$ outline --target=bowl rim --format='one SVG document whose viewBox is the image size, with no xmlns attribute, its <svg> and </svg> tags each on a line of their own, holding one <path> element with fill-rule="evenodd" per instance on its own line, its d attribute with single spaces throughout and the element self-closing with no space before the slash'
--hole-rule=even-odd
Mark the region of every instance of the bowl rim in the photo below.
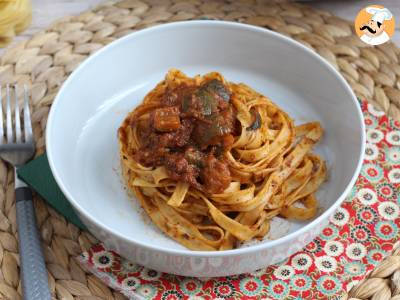
<svg viewBox="0 0 400 300">
<path fill-rule="evenodd" d="M 49 114 L 46 129 L 46 152 L 51 170 L 58 185 L 74 209 L 91 223 L 104 230 L 109 234 L 136 246 L 153 251 L 188 257 L 221 257 L 229 255 L 233 255 L 250 254 L 271 248 L 285 243 L 293 239 L 302 235 L 316 226 L 331 215 L 340 205 L 348 194 L 355 183 L 361 170 L 363 162 L 366 140 L 365 127 L 363 115 L 361 108 L 353 91 L 342 75 L 330 64 L 324 59 L 313 51 L 300 43 L 279 33 L 257 26 L 228 21 L 206 20 L 192 20 L 190 21 L 181 21 L 158 25 L 131 33 L 107 45 L 83 61 L 70 75 L 64 82 L 58 92 L 52 104 Z M 354 171 L 351 179 L 341 194 L 329 208 L 316 218 L 306 225 L 301 228 L 278 239 L 241 248 L 219 251 L 199 251 L 187 249 L 175 249 L 164 247 L 159 247 L 152 244 L 131 239 L 110 228 L 90 214 L 90 211 L 85 210 L 74 198 L 63 183 L 62 178 L 56 167 L 56 163 L 54 160 L 51 133 L 53 129 L 53 120 L 56 115 L 55 111 L 64 91 L 86 65 L 110 49 L 118 46 L 128 40 L 157 31 L 170 30 L 174 28 L 186 27 L 191 26 L 226 28 L 232 28 L 271 36 L 288 44 L 311 56 L 332 73 L 344 89 L 349 95 L 358 113 L 359 125 L 361 129 L 361 145 L 357 165 Z"/>
</svg>

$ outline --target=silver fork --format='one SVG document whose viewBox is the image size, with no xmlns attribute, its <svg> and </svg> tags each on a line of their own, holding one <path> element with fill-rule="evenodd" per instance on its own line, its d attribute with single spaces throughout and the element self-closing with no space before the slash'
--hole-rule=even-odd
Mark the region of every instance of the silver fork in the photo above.
<svg viewBox="0 0 400 300">
<path fill-rule="evenodd" d="M 14 122 L 13 119 L 11 105 L 11 89 L 8 84 L 6 87 L 6 119 L 4 125 L 3 114 L 2 96 L 0 87 L 0 157 L 14 167 L 15 175 L 15 188 L 17 220 L 19 240 L 19 249 L 21 265 L 21 273 L 23 297 L 24 300 L 44 300 L 51 299 L 46 268 L 43 256 L 41 243 L 37 227 L 31 192 L 28 186 L 18 178 L 16 170 L 31 159 L 35 153 L 35 149 L 29 107 L 29 95 L 27 87 L 24 84 L 24 98 L 23 113 L 21 117 L 18 99 L 18 87 L 14 85 Z"/>
</svg>

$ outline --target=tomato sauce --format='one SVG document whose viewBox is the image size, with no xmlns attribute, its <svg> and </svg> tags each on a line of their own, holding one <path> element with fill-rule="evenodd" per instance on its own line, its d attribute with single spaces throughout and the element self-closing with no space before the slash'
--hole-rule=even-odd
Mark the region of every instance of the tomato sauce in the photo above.
<svg viewBox="0 0 400 300">
<path fill-rule="evenodd" d="M 140 163 L 148 167 L 164 166 L 172 179 L 186 182 L 191 186 L 208 194 L 221 193 L 228 187 L 231 181 L 231 176 L 228 164 L 223 157 L 223 153 L 231 148 L 234 141 L 235 130 L 238 126 L 235 115 L 235 110 L 230 100 L 231 94 L 227 87 L 221 81 L 214 79 L 206 82 L 199 86 L 190 86 L 182 84 L 173 89 L 168 88 L 162 98 L 161 105 L 150 112 L 150 118 L 138 120 L 138 136 L 141 146 L 135 155 L 135 159 Z"/>
</svg>

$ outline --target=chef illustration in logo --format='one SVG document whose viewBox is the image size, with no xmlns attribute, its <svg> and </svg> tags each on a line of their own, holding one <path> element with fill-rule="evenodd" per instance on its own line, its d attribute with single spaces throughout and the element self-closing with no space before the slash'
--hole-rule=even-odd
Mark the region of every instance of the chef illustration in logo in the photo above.
<svg viewBox="0 0 400 300">
<path fill-rule="evenodd" d="M 359 15 L 356 20 L 356 29 L 357 33 L 362 41 L 370 45 L 379 45 L 384 43 L 390 40 L 390 37 L 393 33 L 390 27 L 394 24 L 393 15 L 387 8 L 374 6 L 369 6 L 359 13 Z"/>
</svg>

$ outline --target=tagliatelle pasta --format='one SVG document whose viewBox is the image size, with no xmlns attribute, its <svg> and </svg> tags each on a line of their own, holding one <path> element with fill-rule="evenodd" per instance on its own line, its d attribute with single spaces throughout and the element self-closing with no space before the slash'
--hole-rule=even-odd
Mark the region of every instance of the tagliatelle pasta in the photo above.
<svg viewBox="0 0 400 300">
<path fill-rule="evenodd" d="M 164 80 L 148 93 L 141 104 L 128 115 L 118 131 L 123 174 L 128 186 L 132 190 L 151 219 L 162 231 L 181 244 L 192 250 L 224 250 L 236 248 L 243 242 L 264 237 L 270 231 L 270 220 L 279 215 L 287 219 L 304 220 L 313 218 L 317 214 L 318 202 L 314 194 L 326 178 L 327 172 L 325 162 L 311 151 L 324 132 L 317 121 L 297 126 L 287 114 L 269 99 L 253 90 L 246 85 L 227 82 L 220 74 L 215 72 L 190 78 L 174 68 L 168 72 Z"/>
<path fill-rule="evenodd" d="M 12 38 L 27 28 L 31 21 L 31 4 L 29 0 L 0 0 L 0 47 L 4 47 L 12 41 Z"/>
</svg>

